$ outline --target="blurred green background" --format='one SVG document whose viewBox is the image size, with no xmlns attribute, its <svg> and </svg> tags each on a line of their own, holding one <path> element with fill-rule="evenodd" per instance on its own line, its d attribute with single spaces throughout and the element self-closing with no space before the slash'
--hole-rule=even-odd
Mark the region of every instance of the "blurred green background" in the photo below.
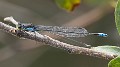
<svg viewBox="0 0 120 67">
<path fill-rule="evenodd" d="M 92 45 L 93 46 L 110 45 L 119 46 L 120 42 L 119 36 L 117 31 L 116 28 L 114 18 L 114 8 L 115 4 L 114 0 L 82 0 L 80 6 L 76 8 L 73 12 L 67 12 L 59 8 L 56 4 L 54 0 L 0 0 L 0 21 L 3 21 L 4 18 L 9 16 L 13 16 L 17 21 L 28 23 L 32 23 L 38 25 L 43 24 L 41 25 L 62 26 L 73 26 L 84 27 L 90 32 L 95 32 L 106 33 L 109 35 L 106 38 L 94 36 L 89 36 L 82 38 L 73 38 L 71 39 L 78 41 L 76 42 L 75 42 L 66 38 L 61 38 L 58 36 L 44 32 L 39 32 L 42 34 L 43 34 L 47 35 L 51 37 L 67 43 L 80 46 L 82 44 L 78 43 L 81 42 Z M 35 41 L 24 39 L 20 39 L 17 37 L 11 35 L 2 31 L 0 31 L 0 67 L 107 67 L 107 63 L 110 62 L 103 59 L 101 59 L 83 55 L 79 55 L 69 54 L 68 52 L 58 49 L 48 46 L 43 46 L 43 43 L 36 43 Z M 5 22 L 6 23 L 12 25 L 11 23 Z"/>
</svg>

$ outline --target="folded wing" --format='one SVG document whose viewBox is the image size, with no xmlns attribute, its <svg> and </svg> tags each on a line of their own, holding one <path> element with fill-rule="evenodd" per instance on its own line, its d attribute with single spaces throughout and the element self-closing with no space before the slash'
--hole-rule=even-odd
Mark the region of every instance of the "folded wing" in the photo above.
<svg viewBox="0 0 120 67">
<path fill-rule="evenodd" d="M 37 27 L 36 25 L 36 30 L 42 31 L 46 31 L 57 35 L 68 37 L 83 37 L 87 36 L 88 33 L 86 29 L 85 28 L 73 27 L 66 27 L 52 26 L 48 26 L 38 25 Z"/>
</svg>

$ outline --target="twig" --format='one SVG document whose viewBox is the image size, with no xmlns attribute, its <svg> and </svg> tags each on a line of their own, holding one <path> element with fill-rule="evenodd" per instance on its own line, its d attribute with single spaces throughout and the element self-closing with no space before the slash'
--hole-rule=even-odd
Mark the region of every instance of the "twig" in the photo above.
<svg viewBox="0 0 120 67">
<path fill-rule="evenodd" d="M 101 52 L 96 51 L 89 48 L 87 48 L 76 46 L 61 42 L 50 37 L 46 35 L 42 35 L 38 33 L 36 34 L 32 32 L 29 32 L 21 31 L 13 27 L 8 25 L 1 22 L 0 23 L 0 29 L 2 29 L 2 30 L 7 32 L 16 36 L 18 36 L 28 39 L 35 40 L 36 41 L 45 43 L 47 45 L 57 48 L 65 50 L 69 52 L 69 53 L 76 54 L 80 54 L 87 55 L 91 56 L 105 59 L 109 60 L 115 58 L 117 55 L 106 54 Z M 11 19 L 12 18 L 9 18 L 9 22 Z M 13 20 L 12 23 L 14 23 Z M 16 32 L 13 31 L 16 30 Z"/>
</svg>

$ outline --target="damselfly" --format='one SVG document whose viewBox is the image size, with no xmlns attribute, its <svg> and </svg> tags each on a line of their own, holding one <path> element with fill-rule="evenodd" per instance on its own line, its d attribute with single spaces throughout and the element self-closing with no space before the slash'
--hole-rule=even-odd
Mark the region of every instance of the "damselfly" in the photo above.
<svg viewBox="0 0 120 67">
<path fill-rule="evenodd" d="M 102 37 L 107 37 L 108 35 L 104 33 L 89 33 L 85 28 L 77 27 L 66 27 L 52 26 L 36 25 L 24 23 L 18 23 L 18 24 L 17 28 L 21 30 L 27 31 L 30 32 L 28 31 L 32 32 L 41 31 L 45 31 L 58 35 L 66 38 L 73 41 L 81 44 L 85 47 L 90 47 L 90 45 L 85 44 L 87 43 L 79 42 L 70 38 L 71 37 L 79 38 L 80 37 L 84 37 L 90 35 L 94 35 Z"/>
<path fill-rule="evenodd" d="M 11 17 L 7 17 L 3 20 L 6 21 L 7 21 L 11 22 L 16 25 L 16 29 L 17 28 L 20 30 L 31 32 L 42 31 L 46 31 L 60 36 L 65 37 L 69 39 L 69 37 L 76 37 L 74 38 L 84 37 L 90 35 L 94 35 L 102 37 L 107 37 L 108 35 L 104 33 L 89 33 L 85 28 L 77 27 L 64 27 L 60 26 L 62 27 L 56 26 L 51 26 L 37 25 L 30 24 L 28 23 L 29 24 L 25 23 L 20 23 L 13 19 L 12 15 Z M 80 43 L 86 45 L 84 46 L 89 46 L 87 44 L 80 42 Z"/>
<path fill-rule="evenodd" d="M 65 27 L 53 26 L 49 26 L 39 25 L 27 24 L 23 23 L 19 23 L 17 27 L 19 27 L 17 28 L 21 30 L 34 32 L 37 31 L 46 31 L 60 36 L 67 37 L 84 37 L 90 35 L 94 35 L 102 37 L 107 37 L 108 35 L 104 33 L 89 33 L 85 28 L 77 27 Z"/>
</svg>

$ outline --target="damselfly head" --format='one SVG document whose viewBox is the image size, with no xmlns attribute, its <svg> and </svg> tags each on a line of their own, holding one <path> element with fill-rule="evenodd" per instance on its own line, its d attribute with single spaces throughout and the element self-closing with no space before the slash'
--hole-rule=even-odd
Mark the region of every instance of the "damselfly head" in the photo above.
<svg viewBox="0 0 120 67">
<path fill-rule="evenodd" d="M 37 27 L 35 25 L 28 23 L 30 24 L 26 23 L 19 23 L 18 25 L 18 29 L 26 31 L 30 31 L 33 32 L 37 31 Z"/>
<path fill-rule="evenodd" d="M 26 28 L 30 26 L 32 26 L 32 24 L 28 23 L 30 24 L 26 23 L 19 23 L 17 27 L 19 28 L 17 29 L 22 29 Z"/>
</svg>

